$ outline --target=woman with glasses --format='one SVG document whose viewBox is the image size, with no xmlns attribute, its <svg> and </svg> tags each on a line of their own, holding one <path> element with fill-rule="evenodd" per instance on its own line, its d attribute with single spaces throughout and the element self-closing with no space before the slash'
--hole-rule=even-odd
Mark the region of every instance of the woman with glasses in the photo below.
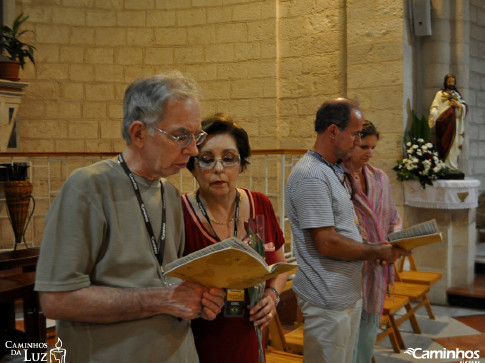
<svg viewBox="0 0 485 363">
<path fill-rule="evenodd" d="M 257 228 L 265 244 L 266 262 L 272 264 L 285 261 L 284 254 L 284 238 L 270 201 L 264 194 L 236 187 L 239 174 L 246 169 L 251 152 L 247 132 L 235 123 L 226 114 L 216 114 L 202 121 L 202 130 L 207 133 L 206 139 L 198 146 L 199 154 L 191 158 L 187 166 L 196 179 L 199 187 L 196 191 L 182 196 L 186 234 L 185 255 L 233 236 L 243 240 L 247 240 L 247 231 L 245 226 L 249 220 L 256 221 Z M 248 308 L 249 302 L 247 290 L 227 290 L 227 303 L 216 319 L 210 322 L 198 319 L 192 321 L 192 328 L 200 362 L 258 362 L 258 344 L 254 326 L 266 327 L 274 316 L 281 292 L 287 280 L 287 274 L 281 274 L 277 278 L 267 281 L 262 300 L 252 308 Z"/>
<path fill-rule="evenodd" d="M 374 241 L 386 241 L 389 233 L 401 229 L 402 225 L 401 220 L 392 199 L 391 187 L 388 176 L 381 170 L 370 165 L 369 162 L 379 139 L 379 133 L 373 124 L 365 120 L 361 134 L 361 142 L 353 148 L 350 158 L 344 162 L 343 168 L 347 174 L 346 182 L 353 191 L 353 204 L 360 223 L 363 240 L 370 244 Z M 393 265 L 377 265 L 364 260 L 363 271 L 362 313 L 358 339 L 355 347 L 354 362 L 371 362 L 380 319 L 389 283 L 392 283 L 393 271 Z"/>
</svg>

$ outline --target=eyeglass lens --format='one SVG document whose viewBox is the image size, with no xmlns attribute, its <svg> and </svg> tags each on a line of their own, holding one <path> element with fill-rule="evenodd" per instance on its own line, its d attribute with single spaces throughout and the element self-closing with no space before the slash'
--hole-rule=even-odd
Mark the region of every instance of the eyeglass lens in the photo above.
<svg viewBox="0 0 485 363">
<path fill-rule="evenodd" d="M 205 132 L 200 132 L 194 135 L 185 135 L 175 136 L 168 134 L 168 135 L 173 137 L 174 143 L 178 146 L 183 148 L 187 147 L 191 144 L 192 140 L 195 140 L 196 145 L 200 145 L 205 139 L 207 135 Z"/>
<path fill-rule="evenodd" d="M 198 164 L 201 168 L 206 169 L 210 169 L 214 168 L 219 160 L 223 167 L 233 167 L 239 165 L 240 161 L 239 155 L 231 154 L 227 154 L 222 156 L 220 159 L 216 159 L 209 155 L 204 155 L 196 158 Z"/>
</svg>

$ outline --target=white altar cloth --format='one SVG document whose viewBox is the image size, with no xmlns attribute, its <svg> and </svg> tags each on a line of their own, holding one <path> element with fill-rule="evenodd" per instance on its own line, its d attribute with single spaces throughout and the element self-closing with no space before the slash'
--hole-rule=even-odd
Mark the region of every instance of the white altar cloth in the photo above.
<svg viewBox="0 0 485 363">
<path fill-rule="evenodd" d="M 480 180 L 466 178 L 463 180 L 437 180 L 433 181 L 433 186 L 426 185 L 424 190 L 418 181 L 412 180 L 404 182 L 404 199 L 405 205 L 422 208 L 451 209 L 465 209 L 476 208 L 478 205 L 478 188 L 480 185 Z"/>
</svg>

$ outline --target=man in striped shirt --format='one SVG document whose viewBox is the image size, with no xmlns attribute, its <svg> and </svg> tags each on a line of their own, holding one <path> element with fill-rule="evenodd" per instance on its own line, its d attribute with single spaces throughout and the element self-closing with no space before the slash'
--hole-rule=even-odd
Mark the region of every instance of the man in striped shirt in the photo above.
<svg viewBox="0 0 485 363">
<path fill-rule="evenodd" d="M 304 338 L 305 353 L 304 362 L 351 362 L 360 320 L 361 304 L 362 260 L 373 260 L 377 263 L 392 263 L 402 255 L 409 255 L 408 251 L 386 245 L 371 245 L 363 243 L 352 201 L 352 191 L 346 189 L 345 175 L 338 165 L 340 160 L 348 158 L 353 147 L 360 143 L 360 133 L 364 120 L 363 114 L 356 102 L 342 97 L 325 102 L 317 111 L 315 123 L 316 141 L 313 148 L 306 153 L 293 169 L 288 179 L 286 189 L 286 210 L 293 230 L 295 253 L 299 267 L 293 282 L 293 287 L 305 319 Z"/>
</svg>

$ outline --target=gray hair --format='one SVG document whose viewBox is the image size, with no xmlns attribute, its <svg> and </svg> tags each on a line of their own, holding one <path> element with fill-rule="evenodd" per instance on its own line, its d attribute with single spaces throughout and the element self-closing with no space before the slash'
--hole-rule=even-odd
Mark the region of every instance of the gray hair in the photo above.
<svg viewBox="0 0 485 363">
<path fill-rule="evenodd" d="M 159 121 L 164 119 L 165 115 L 166 107 L 169 101 L 173 100 L 177 101 L 191 99 L 198 101 L 200 97 L 200 92 L 198 84 L 192 79 L 184 76 L 178 71 L 166 73 L 147 78 L 139 79 L 133 82 L 127 89 L 124 96 L 123 109 L 123 116 L 122 135 L 127 144 L 131 144 L 131 137 L 129 133 L 129 129 L 132 123 L 138 120 L 143 122 L 149 129 L 153 130 L 154 125 Z"/>
<path fill-rule="evenodd" d="M 328 127 L 334 124 L 342 131 L 346 128 L 350 121 L 351 113 L 354 110 L 359 110 L 359 104 L 355 101 L 345 98 L 337 98 L 324 102 L 316 113 L 315 126 L 315 131 L 318 133 L 324 132 Z"/>
</svg>

